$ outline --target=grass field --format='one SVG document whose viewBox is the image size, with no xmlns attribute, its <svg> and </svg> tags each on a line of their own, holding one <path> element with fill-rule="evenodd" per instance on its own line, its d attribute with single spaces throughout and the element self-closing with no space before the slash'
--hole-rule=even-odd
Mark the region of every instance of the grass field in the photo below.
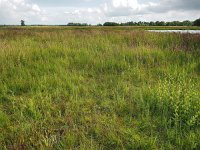
<svg viewBox="0 0 200 150">
<path fill-rule="evenodd" d="M 123 28 L 108 28 L 42 27 L 1 27 L 0 32 L 0 149 L 4 150 L 42 149 L 46 150 L 55 149 L 99 149 L 112 150 L 120 149 L 146 150 L 159 149 L 163 150 L 200 149 L 200 51 L 200 35 L 172 33 L 151 33 L 147 31 Z"/>
</svg>

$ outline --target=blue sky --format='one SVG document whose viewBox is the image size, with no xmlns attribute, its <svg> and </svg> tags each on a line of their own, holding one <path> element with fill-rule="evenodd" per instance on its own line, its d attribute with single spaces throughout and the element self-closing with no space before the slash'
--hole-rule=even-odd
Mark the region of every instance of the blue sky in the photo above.
<svg viewBox="0 0 200 150">
<path fill-rule="evenodd" d="M 21 19 L 25 20 L 27 24 L 66 24 L 69 22 L 77 22 L 94 24 L 101 23 L 108 21 L 122 22 L 133 21 L 151 21 L 162 20 L 166 21 L 181 20 L 192 20 L 196 19 L 200 17 L 200 0 L 0 0 L 0 24 L 19 24 Z"/>
</svg>

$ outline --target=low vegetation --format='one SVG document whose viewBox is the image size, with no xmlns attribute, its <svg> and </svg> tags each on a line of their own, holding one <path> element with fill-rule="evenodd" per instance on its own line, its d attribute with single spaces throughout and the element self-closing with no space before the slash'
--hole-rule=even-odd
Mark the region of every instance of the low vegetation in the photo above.
<svg viewBox="0 0 200 150">
<path fill-rule="evenodd" d="M 53 27 L 17 27 L 15 28 L 0 28 L 0 35 L 0 145 L 0 149 L 14 149 L 18 150 L 25 149 L 93 149 L 167 149 L 200 149 L 200 51 L 200 35 L 172 33 L 153 33 L 141 30 L 103 28 L 97 28 Z"/>
</svg>

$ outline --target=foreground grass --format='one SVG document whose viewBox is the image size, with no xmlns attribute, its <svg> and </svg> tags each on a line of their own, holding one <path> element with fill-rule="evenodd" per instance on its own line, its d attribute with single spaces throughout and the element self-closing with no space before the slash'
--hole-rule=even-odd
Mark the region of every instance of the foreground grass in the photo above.
<svg viewBox="0 0 200 150">
<path fill-rule="evenodd" d="M 200 149 L 200 82 L 200 36 L 188 34 L 156 33 L 151 33 L 143 31 L 117 31 L 110 28 L 103 30 L 87 30 L 81 29 L 65 30 L 65 28 L 12 28 L 0 30 L 0 128 L 0 149 L 122 149 Z"/>
</svg>

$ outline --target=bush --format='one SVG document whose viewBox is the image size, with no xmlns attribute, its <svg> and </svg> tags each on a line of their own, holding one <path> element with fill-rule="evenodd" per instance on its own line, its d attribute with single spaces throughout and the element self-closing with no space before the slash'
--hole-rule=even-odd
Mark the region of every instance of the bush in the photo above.
<svg viewBox="0 0 200 150">
<path fill-rule="evenodd" d="M 200 26 L 200 18 L 196 20 L 195 20 L 193 25 L 196 26 Z"/>
</svg>

